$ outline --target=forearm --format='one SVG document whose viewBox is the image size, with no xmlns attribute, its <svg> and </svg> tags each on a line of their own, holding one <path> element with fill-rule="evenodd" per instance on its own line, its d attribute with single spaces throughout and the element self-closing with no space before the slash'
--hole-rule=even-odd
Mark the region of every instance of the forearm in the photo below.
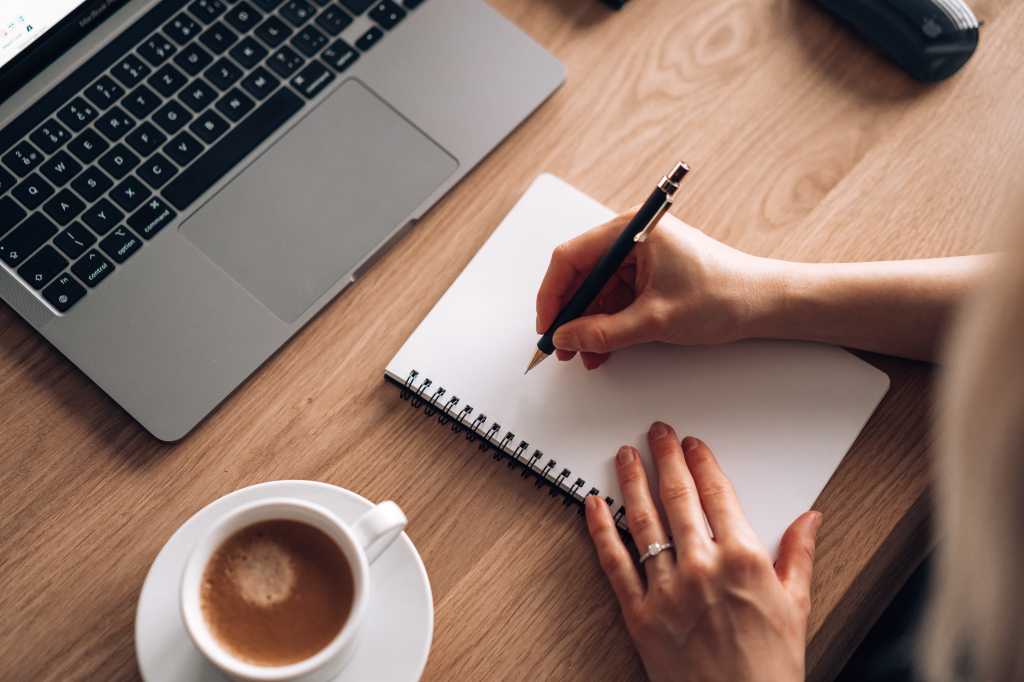
<svg viewBox="0 0 1024 682">
<path fill-rule="evenodd" d="M 914 359 L 935 361 L 958 304 L 988 270 L 994 257 L 987 255 L 900 261 L 824 264 L 774 261 L 768 268 L 762 311 L 750 319 L 748 336 L 816 341 Z"/>
</svg>

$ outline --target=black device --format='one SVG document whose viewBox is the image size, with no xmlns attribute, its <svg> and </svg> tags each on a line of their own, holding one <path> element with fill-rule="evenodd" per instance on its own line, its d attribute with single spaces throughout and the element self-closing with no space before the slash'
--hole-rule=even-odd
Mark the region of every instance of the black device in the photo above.
<svg viewBox="0 0 1024 682">
<path fill-rule="evenodd" d="M 980 24 L 970 8 L 961 0 L 817 0 L 820 5 L 851 27 L 866 40 L 917 80 L 927 82 L 942 80 L 954 74 L 970 59 L 978 45 Z"/>
</svg>

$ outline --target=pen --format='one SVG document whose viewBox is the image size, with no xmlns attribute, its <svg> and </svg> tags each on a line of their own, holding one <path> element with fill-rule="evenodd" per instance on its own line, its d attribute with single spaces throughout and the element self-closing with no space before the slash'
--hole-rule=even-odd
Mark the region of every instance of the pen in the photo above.
<svg viewBox="0 0 1024 682">
<path fill-rule="evenodd" d="M 669 174 L 663 177 L 649 197 L 627 225 L 624 230 L 586 278 L 568 303 L 561 311 L 539 341 L 535 352 L 526 370 L 527 373 L 554 352 L 553 336 L 559 327 L 581 316 L 591 304 L 618 269 L 637 243 L 645 241 L 650 232 L 671 206 L 682 180 L 690 170 L 685 163 L 679 162 Z"/>
</svg>

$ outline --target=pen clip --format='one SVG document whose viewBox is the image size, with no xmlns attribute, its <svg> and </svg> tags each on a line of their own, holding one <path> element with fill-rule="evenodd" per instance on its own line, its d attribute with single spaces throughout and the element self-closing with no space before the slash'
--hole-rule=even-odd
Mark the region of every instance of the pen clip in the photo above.
<svg viewBox="0 0 1024 682">
<path fill-rule="evenodd" d="M 634 243 L 640 243 L 645 242 L 650 233 L 672 205 L 671 200 L 666 200 L 663 204 L 643 229 L 634 236 Z"/>
</svg>

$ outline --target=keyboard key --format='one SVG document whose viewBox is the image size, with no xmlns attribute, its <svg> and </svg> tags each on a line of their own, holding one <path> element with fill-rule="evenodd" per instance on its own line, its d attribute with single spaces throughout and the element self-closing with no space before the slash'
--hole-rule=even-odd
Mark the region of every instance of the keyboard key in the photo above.
<svg viewBox="0 0 1024 682">
<path fill-rule="evenodd" d="M 188 8 L 191 13 L 201 21 L 208 24 L 216 20 L 226 9 L 226 5 L 220 0 L 196 0 L 190 4 Z"/>
<path fill-rule="evenodd" d="M 174 99 L 166 104 L 154 114 L 153 121 L 169 135 L 173 135 L 192 119 L 192 115 L 185 107 Z"/>
<path fill-rule="evenodd" d="M 140 59 L 133 54 L 129 54 L 112 69 L 112 74 L 121 84 L 127 88 L 133 88 L 151 73 L 151 69 Z"/>
<path fill-rule="evenodd" d="M 124 218 L 124 214 L 107 199 L 104 198 L 92 206 L 83 214 L 82 219 L 96 234 L 103 235 L 118 224 Z"/>
<path fill-rule="evenodd" d="M 193 43 L 185 47 L 179 54 L 174 57 L 174 62 L 191 76 L 195 76 L 213 62 L 213 57 L 209 52 L 197 44 Z"/>
<path fill-rule="evenodd" d="M 356 42 L 356 46 L 363 52 L 367 51 L 375 45 L 384 35 L 383 31 L 378 27 L 372 27 L 365 32 Z"/>
<path fill-rule="evenodd" d="M 27 141 L 23 140 L 16 145 L 6 154 L 2 158 L 4 165 L 20 177 L 24 177 L 39 165 L 43 159 L 43 155 L 31 144 Z"/>
<path fill-rule="evenodd" d="M 222 91 L 229 89 L 242 77 L 243 73 L 240 68 L 225 58 L 221 58 L 217 63 L 212 66 L 204 73 L 205 77 Z"/>
<path fill-rule="evenodd" d="M 158 189 L 171 179 L 177 172 L 177 168 L 163 155 L 158 153 L 147 159 L 137 171 L 139 177 L 151 187 L 155 189 Z"/>
<path fill-rule="evenodd" d="M 197 159 L 194 164 L 180 174 L 163 189 L 163 195 L 175 209 L 183 210 L 246 157 L 249 153 L 302 108 L 304 101 L 287 88 L 281 88 L 212 147 Z"/>
<path fill-rule="evenodd" d="M 251 69 L 263 60 L 269 52 L 253 38 L 247 36 L 230 50 L 229 55 L 246 69 Z"/>
<path fill-rule="evenodd" d="M 74 132 L 79 132 L 87 125 L 96 118 L 97 113 L 93 106 L 80 97 L 75 97 L 66 105 L 57 112 L 57 117 Z"/>
<path fill-rule="evenodd" d="M 357 51 L 342 40 L 337 40 L 327 49 L 322 53 L 321 58 L 331 67 L 340 73 L 346 69 L 360 57 Z"/>
<path fill-rule="evenodd" d="M 153 67 L 158 67 L 169 58 L 174 55 L 177 49 L 169 40 L 160 34 L 156 33 L 144 42 L 138 49 L 139 54 Z"/>
<path fill-rule="evenodd" d="M 28 176 L 18 185 L 12 191 L 13 196 L 19 200 L 24 206 L 30 210 L 36 209 L 54 193 L 54 188 L 37 173 L 33 173 Z"/>
<path fill-rule="evenodd" d="M 47 215 L 59 225 L 63 226 L 68 224 L 82 212 L 86 207 L 84 203 L 73 193 L 67 189 L 62 189 L 52 198 L 44 204 L 43 209 Z"/>
<path fill-rule="evenodd" d="M 216 105 L 217 110 L 230 120 L 236 122 L 242 119 L 254 106 L 253 100 L 236 88 L 226 93 Z"/>
<path fill-rule="evenodd" d="M 52 154 L 69 140 L 71 136 L 67 129 L 55 120 L 51 119 L 35 130 L 30 137 L 31 141 L 46 154 Z"/>
<path fill-rule="evenodd" d="M 166 64 L 147 80 L 148 84 L 164 97 L 168 98 L 172 96 L 189 81 L 188 79 L 181 71 L 171 64 Z"/>
<path fill-rule="evenodd" d="M 281 45 L 291 34 L 292 30 L 279 19 L 275 16 L 270 16 L 263 23 L 259 25 L 255 31 L 255 35 L 270 47 L 275 48 Z"/>
<path fill-rule="evenodd" d="M 71 266 L 71 270 L 77 278 L 83 282 L 91 288 L 96 286 L 113 271 L 114 266 L 109 260 L 94 249 L 93 249 Z"/>
<path fill-rule="evenodd" d="M 27 212 L 11 197 L 4 197 L 0 199 L 0 236 L 2 236 L 13 228 L 27 216 Z"/>
<path fill-rule="evenodd" d="M 342 5 L 352 13 L 357 15 L 361 14 L 365 11 L 372 5 L 374 0 L 341 0 Z"/>
<path fill-rule="evenodd" d="M 79 222 L 76 221 L 67 227 L 54 238 L 54 243 L 68 258 L 73 259 L 78 258 L 96 241 L 96 237 L 86 228 Z"/>
<path fill-rule="evenodd" d="M 284 0 L 253 0 L 254 3 L 263 10 L 267 12 L 270 12 L 277 8 Z"/>
<path fill-rule="evenodd" d="M 179 166 L 186 166 L 202 152 L 203 148 L 200 142 L 188 132 L 182 131 L 163 148 L 164 153 L 171 157 Z"/>
<path fill-rule="evenodd" d="M 248 3 L 243 1 L 231 9 L 226 16 L 227 23 L 240 33 L 246 33 L 253 29 L 259 22 L 262 17 L 259 11 L 254 8 Z"/>
<path fill-rule="evenodd" d="M 142 239 L 124 227 L 116 227 L 110 234 L 100 241 L 99 245 L 102 250 L 118 264 L 122 263 L 142 246 Z"/>
<path fill-rule="evenodd" d="M 16 178 L 1 167 L 0 168 L 0 195 L 4 194 L 13 187 L 16 182 Z"/>
<path fill-rule="evenodd" d="M 114 107 L 100 117 L 96 123 L 96 128 L 108 138 L 112 141 L 118 140 L 126 134 L 134 127 L 135 123 L 134 119 L 126 113 L 119 107 Z"/>
<path fill-rule="evenodd" d="M 289 0 L 279 12 L 289 23 L 296 27 L 300 27 L 313 16 L 315 9 L 305 0 Z"/>
<path fill-rule="evenodd" d="M 279 80 L 272 75 L 264 67 L 259 67 L 242 81 L 242 87 L 251 95 L 257 99 L 263 99 L 270 95 L 276 89 L 279 84 Z"/>
<path fill-rule="evenodd" d="M 128 219 L 129 226 L 144 238 L 150 239 L 158 232 L 175 218 L 176 214 L 159 197 L 153 197 Z"/>
<path fill-rule="evenodd" d="M 316 4 L 322 7 L 324 7 L 329 4 L 331 0 L 313 0 Z"/>
<path fill-rule="evenodd" d="M 384 29 L 390 30 L 400 22 L 406 16 L 406 12 L 394 2 L 391 0 L 379 0 L 369 12 L 370 19 L 372 19 Z"/>
<path fill-rule="evenodd" d="M 305 26 L 291 41 L 291 45 L 308 57 L 313 57 L 327 44 L 328 40 L 324 34 L 312 26 Z"/>
<path fill-rule="evenodd" d="M 318 15 L 315 22 L 319 27 L 331 35 L 336 36 L 344 29 L 352 23 L 352 18 L 345 12 L 337 6 L 332 5 Z"/>
<path fill-rule="evenodd" d="M 111 176 L 116 180 L 123 178 L 128 173 L 137 166 L 141 159 L 123 144 L 117 144 L 99 160 L 99 165 Z"/>
<path fill-rule="evenodd" d="M 238 36 L 222 22 L 218 21 L 203 32 L 199 39 L 209 50 L 215 54 L 221 54 L 233 45 L 238 40 Z"/>
<path fill-rule="evenodd" d="M 410 10 L 415 9 L 421 5 L 424 0 L 404 0 L 403 4 L 406 9 Z"/>
<path fill-rule="evenodd" d="M 228 122 L 222 117 L 212 110 L 208 110 L 201 115 L 194 121 L 190 124 L 189 129 L 202 140 L 208 144 L 211 144 L 228 130 L 229 126 Z"/>
<path fill-rule="evenodd" d="M 18 269 L 18 275 L 38 291 L 64 270 L 68 262 L 57 250 L 49 245 L 44 246 Z"/>
<path fill-rule="evenodd" d="M 289 78 L 305 63 L 305 59 L 291 48 L 287 46 L 283 46 L 273 54 L 268 61 L 268 65 L 282 78 Z"/>
<path fill-rule="evenodd" d="M 104 109 L 116 103 L 124 94 L 124 89 L 109 77 L 104 75 L 99 78 L 85 90 L 84 94 L 94 105 L 100 109 Z"/>
<path fill-rule="evenodd" d="M 201 111 L 216 100 L 218 93 L 213 87 L 200 79 L 195 79 L 179 94 L 179 98 L 191 109 L 197 113 Z"/>
<path fill-rule="evenodd" d="M 168 138 L 151 123 L 147 121 L 142 123 L 127 136 L 125 140 L 130 147 L 142 157 L 147 157 L 159 148 Z"/>
<path fill-rule="evenodd" d="M 68 150 L 78 158 L 82 163 L 87 164 L 92 162 L 103 152 L 110 146 L 99 134 L 92 130 L 85 130 L 74 140 L 68 146 Z"/>
<path fill-rule="evenodd" d="M 67 274 L 63 274 L 41 292 L 43 296 L 57 311 L 62 313 L 66 312 L 85 295 L 86 291 L 76 280 Z"/>
<path fill-rule="evenodd" d="M 91 203 L 99 199 L 113 184 L 111 180 L 95 166 L 91 166 L 84 171 L 73 180 L 71 184 L 72 189 L 85 199 L 86 202 Z"/>
<path fill-rule="evenodd" d="M 309 62 L 291 81 L 291 85 L 307 98 L 312 98 L 321 92 L 334 78 L 334 74 L 319 62 Z"/>
<path fill-rule="evenodd" d="M 125 211 L 130 212 L 136 209 L 144 201 L 150 196 L 151 192 L 142 182 L 130 174 L 116 186 L 110 193 L 111 198 Z"/>
<path fill-rule="evenodd" d="M 40 168 L 41 173 L 53 184 L 58 187 L 64 185 L 81 172 L 83 166 L 65 151 L 62 150 L 42 164 Z"/>
<path fill-rule="evenodd" d="M 0 260 L 11 267 L 17 267 L 27 260 L 32 253 L 57 233 L 58 229 L 54 224 L 41 213 L 33 213 L 16 228 L 0 240 Z"/>
<path fill-rule="evenodd" d="M 184 45 L 190 41 L 197 35 L 200 30 L 200 25 L 187 14 L 183 12 L 175 17 L 163 27 L 163 33 L 180 45 Z"/>
<path fill-rule="evenodd" d="M 140 85 L 127 96 L 122 102 L 123 106 L 133 115 L 138 119 L 142 119 L 147 117 L 158 108 L 162 101 L 158 95 L 145 85 Z"/>
</svg>

